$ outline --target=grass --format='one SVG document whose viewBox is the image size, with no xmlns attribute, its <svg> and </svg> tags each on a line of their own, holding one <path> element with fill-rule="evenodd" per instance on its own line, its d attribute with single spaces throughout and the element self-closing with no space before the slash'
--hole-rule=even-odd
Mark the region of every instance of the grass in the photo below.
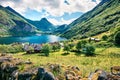
<svg viewBox="0 0 120 80">
<path fill-rule="evenodd" d="M 49 57 L 41 56 L 39 52 L 39 54 L 28 54 L 30 55 L 23 53 L 13 54 L 14 57 L 24 59 L 22 60 L 26 60 L 30 59 L 33 62 L 34 66 L 46 65 L 48 63 L 54 63 L 63 65 L 61 64 L 63 64 L 67 66 L 67 65 L 74 66 L 78 66 L 81 70 L 83 74 L 84 78 L 85 76 L 89 76 L 87 75 L 92 71 L 94 71 L 99 68 L 100 69 L 106 70 L 106 71 L 110 72 L 110 67 L 113 66 L 119 66 L 120 64 L 120 48 L 114 47 L 110 47 L 112 48 L 98 48 L 96 49 L 96 53 L 97 55 L 93 57 L 85 57 L 83 54 L 78 56 L 77 54 L 76 56 L 74 52 L 70 52 L 70 54 L 66 55 L 61 55 L 65 52 L 62 50 L 58 52 L 56 52 L 50 53 Z"/>
</svg>

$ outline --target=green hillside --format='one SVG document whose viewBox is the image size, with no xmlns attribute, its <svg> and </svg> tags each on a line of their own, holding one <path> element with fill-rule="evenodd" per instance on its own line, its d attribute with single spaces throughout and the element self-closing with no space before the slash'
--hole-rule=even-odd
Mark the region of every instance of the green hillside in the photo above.
<svg viewBox="0 0 120 80">
<path fill-rule="evenodd" d="M 22 17 L 15 14 L 11 11 L 4 7 L 0 6 L 0 36 L 3 36 L 1 37 L 6 36 L 23 36 L 31 34 L 36 33 L 36 28 L 30 24 L 24 19 Z"/>
<path fill-rule="evenodd" d="M 69 25 L 70 28 L 64 33 L 60 36 L 62 36 L 68 38 L 83 38 L 96 35 L 107 31 L 112 30 L 114 29 L 115 31 L 115 28 L 120 26 L 120 1 L 118 0 L 104 0 L 99 4 L 92 10 L 84 14 L 79 18 L 73 22 Z M 113 33 L 114 32 L 110 33 L 113 34 Z"/>
<path fill-rule="evenodd" d="M 39 30 L 45 32 L 53 32 L 55 30 L 55 26 L 51 23 L 45 18 L 43 18 L 39 21 L 35 21 L 27 19 L 26 19 L 29 23 L 33 25 Z"/>
</svg>

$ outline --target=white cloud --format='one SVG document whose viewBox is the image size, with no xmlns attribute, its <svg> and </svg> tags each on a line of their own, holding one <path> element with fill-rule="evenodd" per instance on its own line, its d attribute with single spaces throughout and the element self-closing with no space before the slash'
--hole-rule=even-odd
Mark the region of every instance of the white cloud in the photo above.
<svg viewBox="0 0 120 80">
<path fill-rule="evenodd" d="M 55 25 L 60 25 L 65 24 L 69 24 L 76 19 L 77 18 L 75 18 L 68 20 L 64 20 L 62 17 L 60 21 L 59 21 L 55 19 L 51 18 L 47 20 L 49 21 Z"/>
<path fill-rule="evenodd" d="M 57 25 L 61 24 L 59 21 L 53 18 L 49 18 L 48 21 L 49 21 L 55 25 Z"/>
<path fill-rule="evenodd" d="M 64 24 L 69 24 L 76 19 L 77 18 L 75 18 L 68 20 L 64 20 L 62 17 L 61 22 Z"/>
<path fill-rule="evenodd" d="M 21 14 L 24 15 L 27 10 L 28 9 L 32 10 L 36 10 L 36 11 L 40 12 L 44 9 L 46 11 L 44 15 L 41 15 L 41 17 L 46 17 L 51 15 L 52 16 L 56 17 L 57 16 L 61 16 L 65 14 L 63 13 L 69 13 L 69 14 L 77 12 L 83 12 L 83 13 L 88 11 L 95 7 L 101 0 L 96 0 L 96 2 L 94 2 L 91 0 L 66 0 L 69 4 L 68 6 L 65 2 L 65 0 L 0 0 L 0 4 L 6 7 L 6 6 L 10 6 L 11 7 Z M 67 24 L 71 23 L 74 20 L 76 19 L 64 20 L 62 17 L 61 21 L 56 20 L 58 19 L 53 18 L 49 18 L 48 20 L 56 25 L 61 24 Z"/>
<path fill-rule="evenodd" d="M 96 0 L 96 2 L 98 5 L 101 1 L 102 0 Z"/>
<path fill-rule="evenodd" d="M 36 10 L 40 12 L 42 9 L 45 9 L 50 15 L 55 16 L 62 16 L 65 12 L 69 13 L 78 12 L 85 12 L 90 10 L 97 5 L 96 4 L 96 3 L 91 0 L 67 0 L 67 2 L 71 5 L 68 5 L 64 3 L 66 1 L 64 0 L 1 0 L 0 3 L 1 4 L 5 6 L 9 6 L 13 8 L 20 13 L 24 14 L 24 12 L 26 12 L 28 8 L 32 10 Z M 101 0 L 96 0 L 97 3 L 101 2 L 99 1 Z"/>
</svg>

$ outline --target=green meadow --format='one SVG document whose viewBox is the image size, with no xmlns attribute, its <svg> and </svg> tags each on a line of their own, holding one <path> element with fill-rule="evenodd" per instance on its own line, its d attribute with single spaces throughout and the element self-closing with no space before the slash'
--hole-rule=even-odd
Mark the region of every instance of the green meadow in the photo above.
<svg viewBox="0 0 120 80">
<path fill-rule="evenodd" d="M 50 57 L 42 56 L 41 53 L 33 54 L 27 54 L 24 52 L 22 52 L 15 54 L 12 55 L 16 58 L 20 58 L 26 61 L 26 60 L 30 59 L 30 61 L 32 61 L 34 66 L 37 66 L 35 67 L 40 66 L 48 64 L 46 63 L 57 64 L 69 66 L 78 66 L 82 72 L 84 77 L 87 76 L 88 76 L 88 75 L 91 71 L 95 71 L 97 69 L 102 69 L 107 71 L 110 72 L 110 67 L 115 66 L 116 66 L 120 65 L 120 48 L 118 47 L 112 47 L 108 48 L 96 48 L 95 54 L 97 55 L 93 56 L 90 57 L 89 55 L 88 57 L 83 54 L 79 54 L 79 55 L 74 52 L 68 52 L 70 53 L 65 55 L 63 49 L 59 50 L 61 51 L 55 52 L 51 52 L 49 56 Z"/>
</svg>

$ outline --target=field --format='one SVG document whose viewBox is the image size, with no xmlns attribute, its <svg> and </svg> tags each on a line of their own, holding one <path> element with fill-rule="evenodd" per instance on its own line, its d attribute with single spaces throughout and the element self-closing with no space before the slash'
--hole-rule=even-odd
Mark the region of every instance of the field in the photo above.
<svg viewBox="0 0 120 80">
<path fill-rule="evenodd" d="M 70 53 L 65 55 L 63 49 L 62 49 L 58 52 L 51 52 L 49 56 L 50 57 L 43 56 L 39 53 L 35 54 L 27 54 L 24 52 L 19 53 L 17 54 L 13 54 L 14 57 L 23 59 L 24 60 L 28 60 L 29 58 L 31 62 L 32 61 L 34 65 L 35 66 L 46 65 L 48 63 L 64 65 L 69 66 L 67 65 L 74 66 L 78 66 L 82 72 L 83 73 L 83 77 L 89 76 L 88 75 L 89 73 L 95 71 L 97 69 L 102 69 L 107 71 L 110 72 L 110 67 L 115 66 L 119 66 L 120 64 L 120 48 L 116 47 L 112 47 L 108 48 L 97 48 L 95 52 L 96 54 L 96 56 L 91 57 L 87 57 L 84 55 L 83 54 L 79 55 L 78 55 L 74 52 L 68 52 Z"/>
</svg>

